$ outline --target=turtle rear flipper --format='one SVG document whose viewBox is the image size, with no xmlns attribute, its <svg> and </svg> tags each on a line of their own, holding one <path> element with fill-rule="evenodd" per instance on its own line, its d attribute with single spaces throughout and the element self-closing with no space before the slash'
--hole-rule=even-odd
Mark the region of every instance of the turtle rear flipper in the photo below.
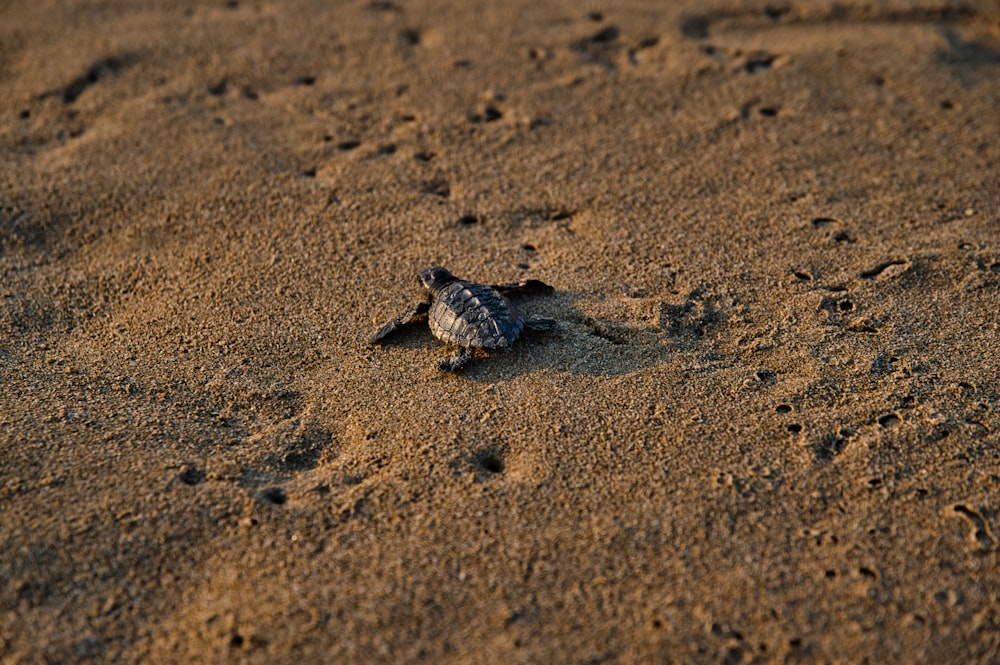
<svg viewBox="0 0 1000 665">
<path fill-rule="evenodd" d="M 441 360 L 438 365 L 439 370 L 449 372 L 457 372 L 465 366 L 471 357 L 469 350 L 463 347 L 459 347 L 457 351 L 452 355 Z"/>
<path fill-rule="evenodd" d="M 380 344 L 382 340 L 394 333 L 403 327 L 414 322 L 418 319 L 427 314 L 432 303 L 428 300 L 419 302 L 413 305 L 398 317 L 394 318 L 381 327 L 369 340 L 369 345 L 373 345 Z"/>
</svg>

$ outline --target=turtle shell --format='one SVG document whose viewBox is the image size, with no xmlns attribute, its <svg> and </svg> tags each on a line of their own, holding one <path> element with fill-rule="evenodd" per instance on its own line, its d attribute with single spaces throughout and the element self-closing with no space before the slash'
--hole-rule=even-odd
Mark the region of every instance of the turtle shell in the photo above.
<svg viewBox="0 0 1000 665">
<path fill-rule="evenodd" d="M 456 280 L 435 291 L 432 305 L 428 313 L 429 326 L 433 334 L 442 341 L 467 348 L 509 348 L 521 333 L 525 325 L 523 316 L 515 306 L 496 290 L 486 285 Z"/>
</svg>

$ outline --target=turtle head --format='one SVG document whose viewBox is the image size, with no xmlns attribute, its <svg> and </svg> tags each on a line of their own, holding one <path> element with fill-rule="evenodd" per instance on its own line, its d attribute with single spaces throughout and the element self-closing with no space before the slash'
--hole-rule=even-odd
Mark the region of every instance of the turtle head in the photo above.
<svg viewBox="0 0 1000 665">
<path fill-rule="evenodd" d="M 421 280 L 423 284 L 428 290 L 433 291 L 437 290 L 456 280 L 456 277 L 443 267 L 433 267 L 422 270 L 419 274 Z"/>
</svg>

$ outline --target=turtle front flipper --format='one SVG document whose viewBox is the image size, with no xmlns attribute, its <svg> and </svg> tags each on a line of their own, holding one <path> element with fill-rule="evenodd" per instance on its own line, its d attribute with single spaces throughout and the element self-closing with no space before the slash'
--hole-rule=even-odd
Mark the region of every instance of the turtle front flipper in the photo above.
<svg viewBox="0 0 1000 665">
<path fill-rule="evenodd" d="M 505 295 L 512 294 L 528 294 L 550 292 L 555 288 L 537 279 L 527 279 L 516 283 L 512 283 L 495 285 L 491 285 L 491 288 Z"/>
<path fill-rule="evenodd" d="M 545 318 L 530 318 L 525 321 L 525 330 L 532 332 L 546 332 L 555 329 L 558 325 L 556 320 Z"/>
<path fill-rule="evenodd" d="M 449 372 L 456 372 L 464 367 L 471 357 L 469 350 L 463 347 L 459 347 L 457 351 L 452 355 L 441 360 L 438 365 L 439 370 Z"/>
<path fill-rule="evenodd" d="M 421 317 L 427 314 L 432 303 L 428 300 L 419 302 L 413 305 L 398 317 L 394 318 L 381 327 L 369 340 L 369 345 L 373 345 L 380 344 L 382 340 L 407 325 L 412 323 Z"/>
</svg>

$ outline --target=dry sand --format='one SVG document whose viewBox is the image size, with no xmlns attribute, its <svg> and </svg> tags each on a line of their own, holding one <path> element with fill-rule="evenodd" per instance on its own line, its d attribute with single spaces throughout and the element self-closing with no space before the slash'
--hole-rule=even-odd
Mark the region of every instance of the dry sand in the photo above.
<svg viewBox="0 0 1000 665">
<path fill-rule="evenodd" d="M 993 662 L 1000 648 L 1000 110 L 1000 9 L 994 2 L 469 2 L 389 1 L 76 2 L 9 0 L 0 12 L 0 662 L 502 663 Z M 434 369 L 447 350 L 419 326 L 379 349 L 365 345 L 375 328 L 421 295 L 415 272 L 433 264 L 487 283 L 538 277 L 558 290 L 520 301 L 531 314 L 559 319 L 558 332 L 521 339 L 512 351 L 478 359 L 461 376 Z"/>
</svg>

